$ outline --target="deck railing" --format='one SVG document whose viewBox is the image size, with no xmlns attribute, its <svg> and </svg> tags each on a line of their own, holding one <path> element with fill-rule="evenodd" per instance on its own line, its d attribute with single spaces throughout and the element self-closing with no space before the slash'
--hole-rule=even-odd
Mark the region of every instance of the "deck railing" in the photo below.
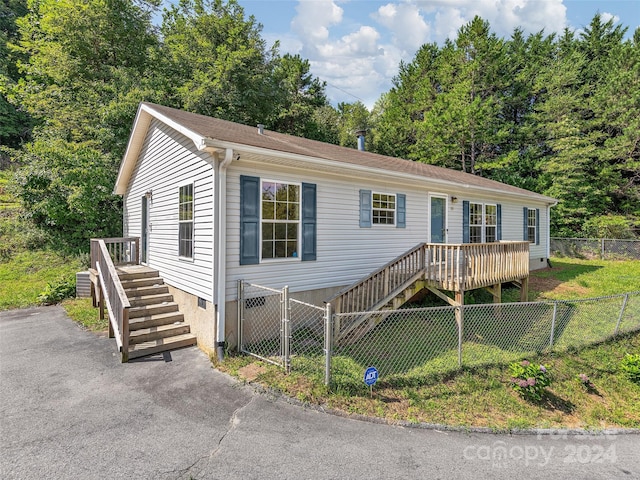
<svg viewBox="0 0 640 480">
<path fill-rule="evenodd" d="M 450 291 L 461 292 L 521 279 L 529 276 L 529 242 L 522 241 L 474 244 L 425 244 L 425 280 L 432 286 Z"/>
<path fill-rule="evenodd" d="M 369 275 L 364 279 L 343 289 L 326 302 L 333 306 L 335 312 L 340 313 L 375 310 L 380 302 L 400 289 L 405 284 L 415 278 L 419 278 L 423 275 L 425 262 L 425 248 L 427 244 L 420 244 L 394 259 Z"/>
<path fill-rule="evenodd" d="M 526 278 L 529 274 L 529 242 L 497 242 L 480 244 L 420 244 L 375 271 L 367 277 L 341 290 L 327 301 L 339 313 L 376 310 L 385 304 L 395 295 L 400 293 L 413 282 L 423 279 L 426 285 L 448 291 L 461 292 Z"/>
<path fill-rule="evenodd" d="M 131 258 L 136 258 L 137 254 L 123 248 L 128 244 L 130 249 L 133 241 L 137 247 L 137 239 L 129 238 L 120 239 L 91 239 L 91 254 L 92 268 L 96 269 L 98 282 L 97 295 L 99 296 L 100 318 L 104 318 L 104 311 L 106 306 L 110 326 L 109 330 L 110 336 L 115 336 L 118 347 L 122 355 L 122 362 L 128 362 L 129 340 L 129 315 L 130 303 L 120 281 L 114 262 L 114 257 L 118 260 L 118 264 L 127 264 Z M 108 245 L 117 246 L 110 249 Z"/>
<path fill-rule="evenodd" d="M 115 265 L 136 265 L 140 263 L 140 250 L 139 246 L 140 241 L 139 237 L 125 237 L 123 238 L 115 238 L 91 239 L 91 267 L 94 268 L 97 260 L 97 254 L 98 250 L 97 245 L 98 240 L 103 241 L 111 259 Z"/>
</svg>

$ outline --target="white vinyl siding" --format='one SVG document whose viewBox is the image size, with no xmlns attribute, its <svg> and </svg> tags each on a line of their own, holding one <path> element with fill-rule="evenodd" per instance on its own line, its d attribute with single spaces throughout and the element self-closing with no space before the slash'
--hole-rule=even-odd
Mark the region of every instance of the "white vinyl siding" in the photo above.
<svg viewBox="0 0 640 480">
<path fill-rule="evenodd" d="M 263 166 L 242 160 L 230 164 L 227 173 L 227 301 L 235 300 L 237 280 L 242 279 L 254 283 L 277 288 L 287 285 L 295 292 L 347 285 L 376 269 L 410 248 L 424 241 L 427 237 L 427 222 L 428 195 L 426 191 L 398 186 L 398 190 L 406 194 L 406 229 L 382 228 L 364 229 L 359 227 L 360 189 L 382 191 L 385 185 L 363 182 L 356 182 L 352 179 L 271 165 Z M 256 265 L 239 265 L 239 249 L 240 175 L 257 176 L 264 180 L 275 179 L 284 183 L 316 183 L 317 207 L 317 256 L 315 262 L 292 262 L 286 259 L 272 260 Z"/>
<path fill-rule="evenodd" d="M 214 263 L 213 248 L 214 170 L 206 160 L 207 154 L 196 151 L 193 142 L 160 122 L 154 120 L 149 128 L 145 142 L 124 198 L 124 234 L 130 236 L 141 236 L 141 197 L 147 192 L 152 192 L 149 204 L 149 266 L 158 269 L 167 284 L 213 302 L 213 267 Z M 179 185 L 193 184 L 193 261 L 186 262 L 179 257 Z"/>
</svg>

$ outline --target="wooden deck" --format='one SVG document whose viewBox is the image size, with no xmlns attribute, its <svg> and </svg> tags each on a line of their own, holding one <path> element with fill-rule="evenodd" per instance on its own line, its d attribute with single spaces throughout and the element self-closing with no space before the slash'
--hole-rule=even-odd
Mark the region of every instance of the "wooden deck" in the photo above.
<svg viewBox="0 0 640 480">
<path fill-rule="evenodd" d="M 522 287 L 521 299 L 526 299 L 529 271 L 529 242 L 497 242 L 480 244 L 420 244 L 377 270 L 365 278 L 342 290 L 329 300 L 335 312 L 342 313 L 374 311 L 389 305 L 398 305 L 393 300 L 416 290 L 415 285 L 426 288 L 453 305 L 462 305 L 465 291 L 486 287 L 494 296 L 494 301 L 500 302 L 500 287 L 503 282 L 518 282 Z M 454 298 L 449 297 L 445 292 L 454 292 Z"/>
</svg>

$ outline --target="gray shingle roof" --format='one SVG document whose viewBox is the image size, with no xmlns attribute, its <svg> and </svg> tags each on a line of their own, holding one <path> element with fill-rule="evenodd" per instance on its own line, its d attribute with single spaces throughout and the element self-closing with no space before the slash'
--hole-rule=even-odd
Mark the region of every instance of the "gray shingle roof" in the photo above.
<svg viewBox="0 0 640 480">
<path fill-rule="evenodd" d="M 554 199 L 523 189 L 467 173 L 413 161 L 368 152 L 270 131 L 265 129 L 263 134 L 259 134 L 257 128 L 155 104 L 145 102 L 146 106 L 199 135 L 210 140 L 246 145 L 285 153 L 302 155 L 375 169 L 384 170 L 449 182 L 518 195 L 525 195 L 546 203 L 554 202 Z"/>
</svg>

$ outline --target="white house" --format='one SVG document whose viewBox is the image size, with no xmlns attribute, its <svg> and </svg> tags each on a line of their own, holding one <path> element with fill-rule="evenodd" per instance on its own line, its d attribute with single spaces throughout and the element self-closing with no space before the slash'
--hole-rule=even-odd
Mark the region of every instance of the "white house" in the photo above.
<svg viewBox="0 0 640 480">
<path fill-rule="evenodd" d="M 182 308 L 202 347 L 212 348 L 227 340 L 233 343 L 237 279 L 274 287 L 288 285 L 292 293 L 317 304 L 421 242 L 459 244 L 525 240 L 530 242 L 530 270 L 546 266 L 549 255 L 549 209 L 557 202 L 552 198 L 466 173 L 291 136 L 143 102 L 139 108 L 114 191 L 124 197 L 124 236 L 141 237 L 141 262 L 158 270 Z"/>
</svg>

